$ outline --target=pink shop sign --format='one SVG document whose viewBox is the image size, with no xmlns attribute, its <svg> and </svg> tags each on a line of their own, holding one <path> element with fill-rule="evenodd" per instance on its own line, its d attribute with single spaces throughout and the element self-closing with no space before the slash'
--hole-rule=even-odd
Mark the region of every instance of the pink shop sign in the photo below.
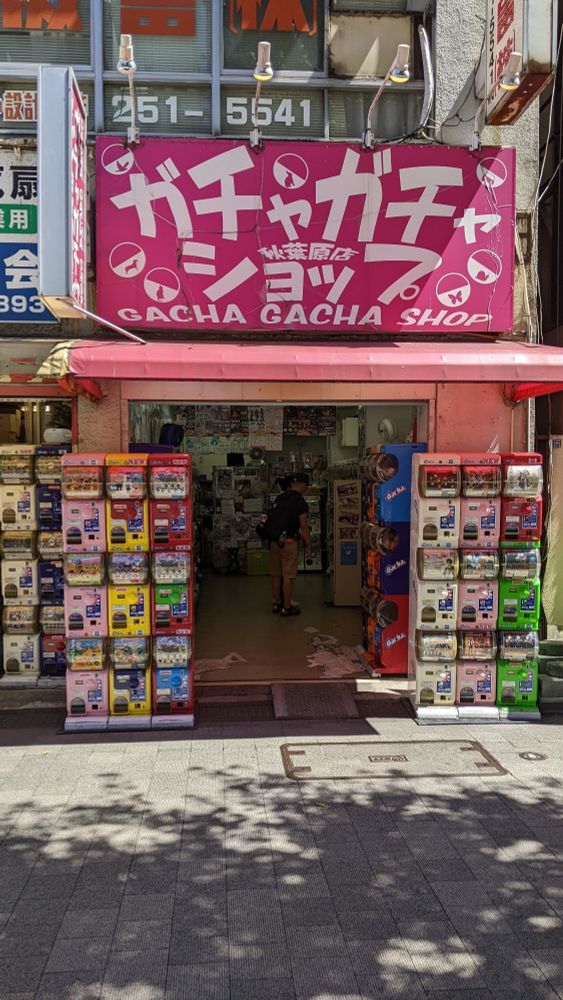
<svg viewBox="0 0 563 1000">
<path fill-rule="evenodd" d="M 143 139 L 140 145 L 128 150 L 112 136 L 100 136 L 97 141 L 97 311 L 106 318 L 128 327 L 184 332 L 192 330 L 282 331 L 402 334 L 509 331 L 512 327 L 515 195 L 514 150 L 488 148 L 476 153 L 463 148 L 414 145 L 383 146 L 372 152 L 342 143 L 266 142 L 263 151 L 255 153 L 246 142 L 221 140 Z"/>
</svg>

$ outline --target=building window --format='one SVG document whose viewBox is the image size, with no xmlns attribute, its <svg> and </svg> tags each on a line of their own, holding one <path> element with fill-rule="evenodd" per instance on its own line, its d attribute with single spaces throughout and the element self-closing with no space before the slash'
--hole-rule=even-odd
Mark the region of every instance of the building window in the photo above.
<svg viewBox="0 0 563 1000">
<path fill-rule="evenodd" d="M 171 0 L 161 4 L 145 3 L 141 0 L 104 0 L 104 30 L 105 70 L 114 70 L 118 59 L 120 33 L 127 33 L 134 36 L 135 57 L 139 73 L 209 73 L 211 66 L 211 3 L 207 0 Z"/>
<path fill-rule="evenodd" d="M 249 71 L 255 64 L 258 41 L 270 41 L 272 48 L 272 60 L 276 71 L 309 72 L 324 72 L 324 0 L 223 0 L 224 22 L 224 69 Z"/>
<path fill-rule="evenodd" d="M 37 64 L 41 63 L 70 64 L 77 66 L 89 66 L 91 61 L 90 52 L 90 0 L 42 0 L 30 0 L 23 2 L 16 0 L 6 0 L 0 6 L 0 62 Z"/>
<path fill-rule="evenodd" d="M 423 94 L 419 91 L 395 92 L 386 93 L 378 103 L 372 118 L 372 131 L 380 140 L 392 140 L 408 136 L 417 126 L 422 106 Z M 330 138 L 335 139 L 360 139 L 365 131 L 368 110 L 374 95 L 374 90 L 365 92 L 336 90 L 329 93 L 329 120 Z"/>
</svg>

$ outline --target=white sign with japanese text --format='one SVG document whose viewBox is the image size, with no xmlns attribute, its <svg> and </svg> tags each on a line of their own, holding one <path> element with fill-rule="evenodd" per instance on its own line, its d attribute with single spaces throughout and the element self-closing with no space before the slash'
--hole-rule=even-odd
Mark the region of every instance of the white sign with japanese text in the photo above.
<svg viewBox="0 0 563 1000">
<path fill-rule="evenodd" d="M 0 323 L 13 322 L 51 322 L 53 318 L 40 299 L 38 289 L 39 284 L 37 234 L 37 164 L 35 151 L 23 150 L 17 155 L 12 149 L 1 149 L 0 154 Z"/>
</svg>

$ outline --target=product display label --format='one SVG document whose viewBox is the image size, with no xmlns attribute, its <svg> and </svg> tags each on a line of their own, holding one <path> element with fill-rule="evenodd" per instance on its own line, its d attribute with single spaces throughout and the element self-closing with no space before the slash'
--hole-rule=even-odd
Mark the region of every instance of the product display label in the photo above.
<svg viewBox="0 0 563 1000">
<path fill-rule="evenodd" d="M 144 595 L 141 593 L 139 593 L 136 602 L 129 605 L 129 613 L 131 617 L 140 617 L 144 616 L 145 612 L 145 606 Z"/>
<path fill-rule="evenodd" d="M 477 693 L 490 693 L 492 689 L 492 681 L 491 672 L 487 670 L 484 678 L 478 678 L 476 685 L 476 689 Z"/>
<path fill-rule="evenodd" d="M 518 683 L 518 687 L 519 693 L 527 694 L 533 692 L 534 684 L 534 672 L 531 670 L 526 672 L 525 678 L 519 678 Z"/>
<path fill-rule="evenodd" d="M 445 671 L 441 676 L 436 682 L 436 691 L 439 693 L 450 693 L 452 689 L 451 675 L 451 671 Z"/>
<path fill-rule="evenodd" d="M 438 604 L 438 611 L 443 612 L 453 611 L 453 605 L 454 601 L 453 590 L 448 588 L 442 591 L 442 595 L 439 599 Z"/>
<path fill-rule="evenodd" d="M 31 512 L 31 496 L 29 492 L 24 492 L 18 500 L 17 503 L 17 509 L 18 513 L 27 514 Z"/>
<path fill-rule="evenodd" d="M 448 514 L 440 517 L 440 527 L 443 529 L 455 529 L 455 507 L 451 506 L 450 505 Z"/>
<path fill-rule="evenodd" d="M 103 701 L 103 694 L 102 683 L 100 679 L 96 679 L 95 686 L 88 689 L 88 693 L 87 698 L 88 704 L 101 704 Z"/>
<path fill-rule="evenodd" d="M 172 613 L 174 617 L 186 616 L 188 611 L 188 598 L 187 591 L 182 591 L 179 595 L 177 600 L 172 603 Z"/>
<path fill-rule="evenodd" d="M 536 597 L 535 590 L 531 589 L 526 595 L 521 597 L 520 602 L 520 607 L 522 611 L 529 612 L 534 612 L 536 609 Z"/>
<path fill-rule="evenodd" d="M 528 510 L 522 514 L 522 527 L 526 529 L 533 529 L 538 527 L 538 510 L 537 505 L 531 504 Z"/>
<path fill-rule="evenodd" d="M 488 529 L 493 531 L 496 527 L 496 509 L 493 505 L 488 509 L 487 513 L 481 516 L 481 528 L 484 530 Z"/>
<path fill-rule="evenodd" d="M 85 611 L 86 617 L 90 619 L 99 618 L 101 615 L 101 598 L 98 594 L 94 599 L 92 603 L 86 605 Z"/>
<path fill-rule="evenodd" d="M 494 605 L 493 593 L 490 589 L 484 597 L 480 597 L 478 603 L 478 607 L 480 612 L 492 612 Z"/>
</svg>

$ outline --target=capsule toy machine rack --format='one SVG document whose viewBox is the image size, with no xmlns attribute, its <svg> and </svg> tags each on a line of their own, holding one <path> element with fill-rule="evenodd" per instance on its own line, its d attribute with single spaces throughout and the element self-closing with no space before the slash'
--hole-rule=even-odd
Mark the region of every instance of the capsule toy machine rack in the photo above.
<svg viewBox="0 0 563 1000">
<path fill-rule="evenodd" d="M 419 453 L 412 457 L 412 481 L 409 578 L 408 670 L 412 704 L 418 723 L 449 722 L 457 718 L 456 700 L 456 672 L 459 558 L 458 554 L 461 477 L 459 456 L 453 454 Z"/>
<path fill-rule="evenodd" d="M 190 549 L 192 540 L 192 478 L 191 455 L 150 455 L 149 459 L 150 531 L 151 547 L 153 551 L 172 549 L 176 551 L 186 551 Z"/>
<path fill-rule="evenodd" d="M 193 497 L 192 460 L 190 455 L 149 455 L 149 490 L 152 585 L 152 727 L 156 729 L 194 726 L 195 700 L 193 673 L 194 641 L 193 618 L 193 572 L 192 545 Z"/>
<path fill-rule="evenodd" d="M 541 558 L 540 544 L 543 509 L 543 472 L 542 459 L 540 453 L 510 453 L 502 456 L 502 499 L 498 625 L 499 633 L 497 700 L 501 718 L 538 720 L 540 716 L 537 705 L 538 681 L 539 623 L 541 589 L 540 582 Z"/>
<path fill-rule="evenodd" d="M 107 637 L 107 588 L 105 570 L 105 554 L 107 546 L 105 511 L 105 453 L 62 455 L 62 535 L 64 555 L 64 625 L 67 663 L 66 682 L 67 714 L 64 731 L 99 731 L 107 728 L 109 713 L 109 694 L 108 673 L 105 654 Z"/>
<path fill-rule="evenodd" d="M 194 701 L 192 671 L 193 637 L 191 589 L 191 460 L 189 456 L 153 456 L 150 467 L 147 454 L 114 454 L 103 456 L 72 456 L 71 469 L 87 470 L 82 480 L 73 475 L 68 497 L 63 476 L 63 535 L 65 546 L 65 612 L 67 631 L 67 719 L 65 727 L 68 731 L 94 729 L 138 729 L 194 726 Z M 169 504 L 164 527 L 152 513 L 153 505 Z M 156 597 L 158 601 L 159 621 L 152 615 Z M 158 636 L 158 622 L 167 634 Z M 150 546 L 155 534 L 159 536 L 154 549 Z"/>
<path fill-rule="evenodd" d="M 48 528 L 39 515 L 38 495 L 42 486 L 38 485 L 39 450 L 33 445 L 16 444 L 0 446 L 0 520 L 3 531 L 1 548 L 2 562 L 0 573 L 2 598 L 4 605 L 2 616 L 2 640 L 4 672 L 0 682 L 4 686 L 36 686 L 44 675 L 42 649 L 44 637 L 41 633 L 40 609 L 42 580 L 41 573 L 42 562 L 38 558 L 38 528 Z M 47 489 L 51 492 L 52 486 L 47 483 Z M 47 537 L 43 529 L 41 537 Z"/>
<path fill-rule="evenodd" d="M 379 445 L 360 462 L 360 473 L 362 481 L 362 522 L 360 530 L 362 549 L 362 584 L 361 601 L 364 614 L 363 631 L 364 657 L 369 667 L 378 673 L 406 675 L 408 668 L 408 631 L 411 491 L 412 481 L 412 456 L 426 451 L 426 443 Z"/>
<path fill-rule="evenodd" d="M 64 628 L 64 579 L 62 523 L 62 461 L 71 451 L 71 445 L 41 445 L 36 448 L 34 469 L 36 489 L 38 532 L 36 538 L 37 554 L 39 559 L 38 568 L 40 643 L 40 669 L 39 686 L 61 686 L 65 684 L 66 664 L 66 644 Z"/>
</svg>

